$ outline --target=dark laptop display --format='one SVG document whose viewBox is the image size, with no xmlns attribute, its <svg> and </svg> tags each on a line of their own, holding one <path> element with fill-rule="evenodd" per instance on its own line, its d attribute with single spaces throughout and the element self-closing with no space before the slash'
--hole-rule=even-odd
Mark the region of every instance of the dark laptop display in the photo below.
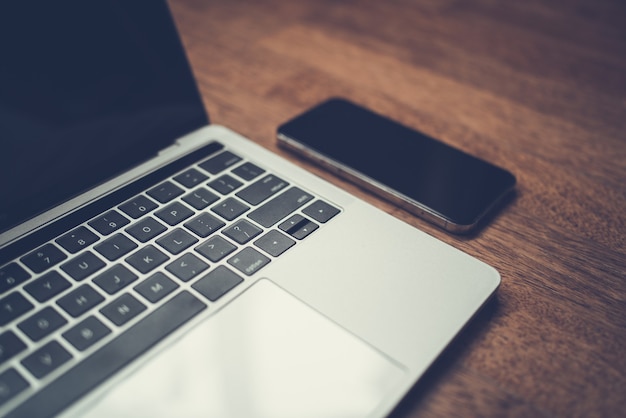
<svg viewBox="0 0 626 418">
<path fill-rule="evenodd" d="M 122 1 L 91 2 L 65 1 L 3 2 L 0 19 L 0 233 L 152 156 L 174 139 L 209 123 L 177 36 L 171 36 L 175 29 L 165 2 L 154 1 Z"/>
</svg>

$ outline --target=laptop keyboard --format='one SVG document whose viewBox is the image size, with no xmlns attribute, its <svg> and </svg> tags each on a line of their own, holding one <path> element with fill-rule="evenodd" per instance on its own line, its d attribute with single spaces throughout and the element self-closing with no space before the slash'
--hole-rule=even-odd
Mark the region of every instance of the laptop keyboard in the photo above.
<svg viewBox="0 0 626 418">
<path fill-rule="evenodd" d="M 221 149 L 217 154 L 173 174 L 54 239 L 0 267 L 0 409 L 11 401 L 28 400 L 16 414 L 27 412 L 29 407 L 47 405 L 53 414 L 97 385 L 204 310 L 236 294 L 245 280 L 262 269 L 339 213 L 338 208 L 230 151 Z"/>
</svg>

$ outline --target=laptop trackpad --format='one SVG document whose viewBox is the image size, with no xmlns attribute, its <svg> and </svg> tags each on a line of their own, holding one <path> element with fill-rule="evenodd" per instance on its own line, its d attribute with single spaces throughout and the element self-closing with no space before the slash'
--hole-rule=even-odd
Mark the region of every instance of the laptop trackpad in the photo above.
<svg viewBox="0 0 626 418">
<path fill-rule="evenodd" d="M 136 372 L 121 380 L 102 396 L 89 412 L 105 416 L 121 416 L 134 410 L 138 416 L 168 416 L 265 417 L 336 417 L 366 416 L 374 410 L 403 378 L 405 371 L 382 354 L 283 290 L 271 281 L 263 279 L 254 285 L 217 315 L 196 327 L 182 339 L 151 360 Z"/>
</svg>

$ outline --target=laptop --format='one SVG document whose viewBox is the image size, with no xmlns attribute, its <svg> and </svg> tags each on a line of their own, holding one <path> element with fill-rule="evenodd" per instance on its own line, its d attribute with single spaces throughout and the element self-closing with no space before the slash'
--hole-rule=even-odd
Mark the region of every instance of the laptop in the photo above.
<svg viewBox="0 0 626 418">
<path fill-rule="evenodd" d="M 354 197 L 223 126 L 210 123 L 165 1 L 126 2 L 122 0 L 103 2 L 8 2 L 0 15 L 0 142 L 0 417 L 80 416 L 325 417 L 380 417 L 388 415 L 454 337 L 495 291 L 501 281 L 495 269 Z"/>
</svg>

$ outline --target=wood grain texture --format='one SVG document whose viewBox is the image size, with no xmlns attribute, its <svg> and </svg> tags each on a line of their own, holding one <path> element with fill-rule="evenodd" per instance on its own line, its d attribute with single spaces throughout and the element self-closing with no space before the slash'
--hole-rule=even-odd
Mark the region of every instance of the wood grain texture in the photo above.
<svg viewBox="0 0 626 418">
<path fill-rule="evenodd" d="M 212 122 L 230 127 L 411 224 L 496 267 L 504 278 L 495 300 L 487 306 L 418 383 L 394 413 L 398 417 L 500 416 L 619 417 L 626 412 L 626 3 L 620 0 L 569 0 L 504 2 L 495 0 L 296 1 L 264 0 L 217 1 L 169 0 Z M 345 96 L 452 145 L 511 170 L 518 179 L 517 196 L 480 231 L 469 237 L 452 236 L 275 147 L 275 129 L 280 123 L 329 96 Z"/>
</svg>

